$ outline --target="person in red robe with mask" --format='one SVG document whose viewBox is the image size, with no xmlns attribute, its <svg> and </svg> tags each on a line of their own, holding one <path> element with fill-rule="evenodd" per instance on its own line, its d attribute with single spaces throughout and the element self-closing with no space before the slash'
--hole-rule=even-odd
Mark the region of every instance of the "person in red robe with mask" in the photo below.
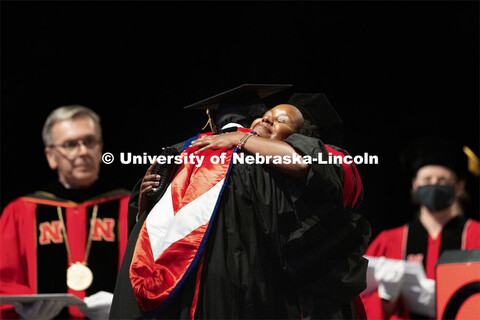
<svg viewBox="0 0 480 320">
<path fill-rule="evenodd" d="M 441 254 L 446 250 L 470 250 L 480 248 L 480 223 L 463 215 L 461 201 L 465 193 L 465 184 L 468 177 L 478 176 L 478 159 L 468 147 L 461 147 L 454 142 L 425 138 L 418 141 L 406 154 L 404 159 L 414 176 L 412 180 L 412 194 L 415 202 L 419 204 L 419 214 L 413 221 L 402 226 L 381 232 L 371 243 L 366 252 L 366 257 L 379 257 L 374 268 L 374 276 L 379 290 L 367 290 L 362 293 L 362 299 L 369 319 L 426 319 L 435 317 L 435 266 Z M 407 265 L 404 261 L 423 264 L 426 277 L 414 286 L 404 280 Z M 407 296 L 417 298 L 416 305 L 420 307 L 415 310 L 409 310 L 406 300 Z"/>
</svg>

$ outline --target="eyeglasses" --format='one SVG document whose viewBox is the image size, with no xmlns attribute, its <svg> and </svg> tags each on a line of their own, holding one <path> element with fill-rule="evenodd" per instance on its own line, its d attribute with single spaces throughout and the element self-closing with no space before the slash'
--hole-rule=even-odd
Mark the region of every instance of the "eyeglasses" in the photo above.
<svg viewBox="0 0 480 320">
<path fill-rule="evenodd" d="M 60 148 L 64 149 L 67 153 L 71 154 L 75 152 L 79 149 L 81 145 L 85 146 L 88 149 L 93 149 L 101 142 L 93 137 L 87 137 L 87 138 L 75 140 L 68 140 L 61 144 L 55 145 L 50 145 L 47 147 L 54 148 Z"/>
</svg>

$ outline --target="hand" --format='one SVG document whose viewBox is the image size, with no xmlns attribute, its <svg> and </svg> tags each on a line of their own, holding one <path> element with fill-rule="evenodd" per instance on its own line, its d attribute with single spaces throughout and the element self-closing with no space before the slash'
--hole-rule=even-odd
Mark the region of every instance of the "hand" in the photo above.
<svg viewBox="0 0 480 320">
<path fill-rule="evenodd" d="M 21 319 L 51 319 L 58 315 L 65 306 L 64 302 L 59 301 L 55 300 L 38 300 L 33 303 L 23 303 L 15 302 L 14 305 L 15 310 L 19 315 Z"/>
<path fill-rule="evenodd" d="M 213 148 L 222 148 L 231 149 L 235 147 L 238 143 L 245 135 L 247 133 L 239 132 L 228 132 L 230 133 L 225 133 L 217 135 L 205 136 L 192 142 L 192 146 L 196 146 L 200 148 L 194 153 L 199 153 L 208 149 Z"/>
<path fill-rule="evenodd" d="M 147 170 L 141 184 L 140 189 L 138 201 L 138 211 L 137 218 L 145 211 L 151 209 L 152 201 L 146 196 L 153 188 L 158 186 L 161 176 L 157 174 L 151 174 L 152 171 L 156 163 L 153 163 Z"/>
<path fill-rule="evenodd" d="M 405 262 L 402 260 L 387 259 L 384 257 L 380 257 L 375 265 L 374 276 L 378 283 L 378 290 L 380 298 L 387 300 L 394 300 L 400 295 L 403 283 L 404 276 L 405 270 Z"/>
<path fill-rule="evenodd" d="M 105 291 L 100 291 L 92 295 L 84 298 L 85 305 L 79 306 L 80 311 L 88 318 L 94 320 L 99 320 L 108 319 L 111 305 L 113 298 L 113 294 Z"/>
</svg>

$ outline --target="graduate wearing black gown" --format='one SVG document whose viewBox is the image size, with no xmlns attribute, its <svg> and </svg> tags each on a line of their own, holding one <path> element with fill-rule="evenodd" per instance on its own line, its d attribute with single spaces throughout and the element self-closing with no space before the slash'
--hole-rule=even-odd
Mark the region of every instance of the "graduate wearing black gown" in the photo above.
<svg viewBox="0 0 480 320">
<path fill-rule="evenodd" d="M 241 318 L 298 319 L 302 318 L 331 319 L 353 318 L 357 317 L 352 301 L 365 287 L 366 262 L 362 257 L 371 232 L 368 223 L 352 211 L 360 203 L 363 193 L 357 170 L 352 166 L 312 164 L 306 183 L 287 176 L 270 167 L 259 165 L 236 164 L 232 166 L 206 246 L 194 318 L 210 319 Z M 111 319 L 128 319 L 145 317 L 139 308 L 132 290 L 128 272 L 137 236 L 147 215 L 143 214 L 132 230 L 116 288 L 110 316 Z M 162 311 L 153 317 L 161 319 L 189 319 L 195 288 L 196 270 L 188 277 L 176 295 Z M 322 152 L 325 160 L 329 152 L 342 152 L 342 150 L 325 145 L 318 139 L 298 134 L 294 134 L 284 140 L 301 153 L 317 157 Z M 136 206 L 140 181 L 135 188 L 130 200 L 132 214 L 136 212 Z M 347 184 L 353 188 L 345 192 L 345 179 L 351 179 Z"/>
</svg>

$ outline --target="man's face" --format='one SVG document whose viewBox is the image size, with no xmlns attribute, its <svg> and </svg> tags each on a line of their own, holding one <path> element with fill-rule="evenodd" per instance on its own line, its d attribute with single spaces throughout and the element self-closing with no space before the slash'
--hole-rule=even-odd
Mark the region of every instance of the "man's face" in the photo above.
<svg viewBox="0 0 480 320">
<path fill-rule="evenodd" d="M 250 129 L 256 131 L 260 137 L 276 140 L 284 140 L 290 135 L 299 131 L 302 126 L 304 121 L 301 112 L 294 106 L 286 104 L 282 104 L 275 107 L 265 113 L 264 116 L 253 121 Z"/>
<path fill-rule="evenodd" d="M 99 172 L 103 146 L 99 134 L 96 130 L 93 120 L 87 117 L 82 117 L 58 122 L 52 127 L 52 145 L 45 148 L 46 155 L 50 168 L 58 171 L 59 180 L 65 185 L 73 189 L 84 189 L 89 187 L 97 180 Z"/>
</svg>

